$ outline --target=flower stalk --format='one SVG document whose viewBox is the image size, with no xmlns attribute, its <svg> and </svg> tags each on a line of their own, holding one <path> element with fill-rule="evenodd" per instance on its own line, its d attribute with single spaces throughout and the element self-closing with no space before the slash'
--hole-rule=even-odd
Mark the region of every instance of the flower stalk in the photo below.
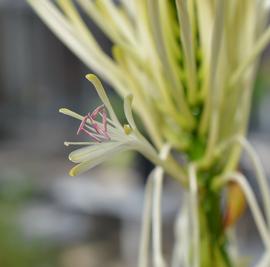
<svg viewBox="0 0 270 267">
<path fill-rule="evenodd" d="M 245 138 L 248 123 L 254 83 L 260 55 L 270 41 L 270 30 L 266 23 L 269 11 L 269 0 L 190 0 L 121 0 L 117 1 L 107 0 L 28 0 L 29 4 L 60 40 L 100 77 L 112 85 L 118 94 L 124 98 L 124 111 L 127 123 L 122 125 L 118 119 L 99 79 L 92 74 L 86 76 L 96 89 L 102 103 L 92 112 L 87 111 L 85 117 L 67 109 L 60 109 L 60 112 L 79 120 L 78 133 L 89 136 L 89 142 L 65 142 L 66 145 L 79 145 L 83 147 L 72 152 L 69 157 L 77 165 L 69 172 L 72 176 L 80 174 L 99 164 L 117 153 L 132 150 L 139 152 L 156 165 L 155 174 L 157 182 L 147 186 L 143 233 L 139 266 L 146 267 L 148 263 L 149 235 L 153 230 L 154 250 L 154 266 L 164 266 L 161 248 L 160 206 L 162 174 L 165 172 L 178 181 L 186 189 L 186 197 L 176 225 L 176 242 L 173 255 L 173 266 L 200 267 L 226 267 L 237 266 L 238 261 L 228 249 L 228 229 L 233 226 L 241 212 L 236 206 L 247 201 L 254 215 L 255 220 L 267 251 L 258 266 L 266 266 L 269 262 L 270 244 L 268 239 L 270 220 L 270 197 L 267 181 L 258 157 Z M 237 171 L 242 150 L 248 154 L 254 167 L 261 192 L 267 221 L 262 216 L 253 193 L 244 176 Z M 82 17 L 81 12 L 85 13 L 107 36 L 112 42 L 112 56 L 105 53 Z M 222 194 L 227 187 L 239 203 L 234 204 L 228 200 L 226 208 L 230 210 L 229 223 L 224 225 L 224 210 L 221 204 Z M 148 137 L 143 136 L 132 115 L 132 107 L 138 116 Z M 168 145 L 170 149 L 165 157 L 161 157 L 162 151 Z M 230 182 L 234 182 L 234 189 L 230 188 Z M 151 215 L 156 218 L 151 225 Z"/>
</svg>

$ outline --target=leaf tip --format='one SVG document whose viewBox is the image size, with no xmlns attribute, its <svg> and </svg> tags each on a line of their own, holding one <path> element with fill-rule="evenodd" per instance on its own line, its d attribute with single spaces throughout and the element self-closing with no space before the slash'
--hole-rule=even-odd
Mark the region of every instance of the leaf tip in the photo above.
<svg viewBox="0 0 270 267">
<path fill-rule="evenodd" d="M 91 74 L 88 74 L 85 76 L 87 80 L 88 80 L 93 83 L 97 81 L 99 81 L 99 80 L 95 74 L 89 73 Z"/>
</svg>

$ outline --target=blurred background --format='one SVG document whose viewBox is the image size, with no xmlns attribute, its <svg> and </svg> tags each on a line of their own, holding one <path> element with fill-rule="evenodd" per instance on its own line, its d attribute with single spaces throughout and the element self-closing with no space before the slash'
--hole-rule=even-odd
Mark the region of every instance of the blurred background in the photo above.
<svg viewBox="0 0 270 267">
<path fill-rule="evenodd" d="M 136 154 L 126 153 L 79 177 L 72 178 L 67 175 L 72 165 L 67 158 L 71 148 L 64 147 L 63 141 L 78 140 L 75 133 L 79 123 L 58 113 L 59 107 L 68 107 L 83 114 L 92 109 L 98 101 L 95 92 L 89 83 L 84 79 L 84 75 L 90 72 L 43 24 L 23 0 L 0 0 L 0 179 L 0 267 L 66 267 L 135 266 L 137 256 L 141 213 L 145 178 L 151 169 L 151 165 Z M 259 71 L 254 95 L 249 134 L 249 138 L 256 148 L 270 178 L 270 167 L 268 163 L 270 159 L 270 104 L 270 58 L 267 50 L 263 56 Z M 164 231 L 164 248 L 169 258 L 173 237 L 173 222 L 181 203 L 181 189 L 168 179 L 165 188 L 163 203 Z M 245 255 L 258 256 L 262 248 L 252 219 L 248 210 L 242 218 L 245 222 L 239 231 L 240 245 Z M 110 52 L 110 43 L 90 21 L 89 25 L 106 51 Z M 249 166 L 249 161 L 243 157 L 242 168 L 256 189 Z M 120 101 L 107 85 L 116 108 L 121 106 Z"/>
</svg>

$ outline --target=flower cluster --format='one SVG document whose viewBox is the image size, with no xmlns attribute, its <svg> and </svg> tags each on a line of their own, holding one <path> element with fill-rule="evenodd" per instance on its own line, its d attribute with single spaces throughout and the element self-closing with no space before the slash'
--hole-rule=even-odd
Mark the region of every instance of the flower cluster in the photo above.
<svg viewBox="0 0 270 267">
<path fill-rule="evenodd" d="M 60 109 L 60 112 L 80 120 L 78 134 L 83 133 L 90 137 L 91 142 L 65 142 L 66 145 L 84 145 L 69 155 L 70 160 L 77 164 L 69 173 L 73 176 L 88 170 L 119 152 L 137 150 L 157 166 L 153 174 L 153 185 L 148 186 L 149 196 L 146 206 L 144 231 L 146 236 L 142 245 L 142 255 L 139 266 L 147 266 L 150 217 L 152 212 L 154 266 L 163 266 L 160 231 L 160 203 L 162 176 L 164 171 L 182 182 L 190 191 L 186 203 L 179 220 L 179 228 L 176 232 L 176 246 L 173 266 L 233 266 L 226 244 L 226 229 L 233 224 L 243 212 L 246 200 L 250 207 L 266 250 L 258 266 L 270 266 L 270 193 L 268 189 L 267 180 L 256 154 L 245 138 L 249 116 L 253 88 L 259 57 L 270 41 L 270 28 L 266 28 L 269 11 L 269 0 L 75 0 L 27 0 L 49 27 L 85 64 L 106 81 L 124 98 L 124 112 L 128 124 L 121 125 L 98 78 L 92 74 L 85 77 L 93 83 L 102 102 L 94 111 L 82 116 L 67 109 Z M 265 220 L 251 188 L 243 175 L 236 171 L 240 156 L 243 148 L 250 157 L 262 196 L 264 209 L 266 216 Z M 85 13 L 108 37 L 112 42 L 112 55 L 108 55 L 100 46 L 82 17 L 81 12 Z M 131 104 L 134 95 L 134 111 L 138 114 L 149 137 L 149 141 L 140 133 L 133 118 Z M 228 190 L 225 212 L 222 211 L 221 198 L 221 189 L 225 184 Z M 181 154 L 181 160 L 175 161 L 174 154 Z M 239 260 L 235 255 L 235 263 Z"/>
<path fill-rule="evenodd" d="M 200 166 L 209 168 L 215 164 L 216 147 L 221 143 L 237 135 L 245 136 L 254 80 L 258 57 L 270 39 L 270 29 L 265 30 L 268 11 L 268 0 L 254 0 L 239 1 L 231 0 L 195 0 L 191 1 L 181 0 L 170 1 L 166 0 L 119 0 L 118 4 L 111 0 L 78 1 L 66 0 L 27 0 L 50 28 L 81 60 L 101 77 L 112 85 L 115 90 L 122 96 L 129 94 L 134 95 L 134 109 L 139 115 L 150 138 L 156 149 L 160 150 L 164 143 L 169 143 L 173 149 L 184 154 L 189 161 L 197 161 Z M 112 41 L 112 58 L 105 53 L 80 15 L 84 11 Z M 222 163 L 222 169 L 234 170 L 239 160 L 240 152 L 239 146 L 233 145 L 227 150 L 227 159 L 219 159 Z M 98 126 L 91 135 L 99 140 L 108 139 L 106 131 Z M 91 113 L 82 123 L 94 119 Z M 80 131 L 87 132 L 83 127 Z"/>
</svg>

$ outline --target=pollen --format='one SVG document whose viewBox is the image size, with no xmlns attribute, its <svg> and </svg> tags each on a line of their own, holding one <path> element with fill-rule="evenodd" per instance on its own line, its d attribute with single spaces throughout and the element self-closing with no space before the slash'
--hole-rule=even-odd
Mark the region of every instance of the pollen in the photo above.
<svg viewBox="0 0 270 267">
<path fill-rule="evenodd" d="M 124 126 L 123 126 L 125 134 L 128 135 L 132 132 L 132 129 L 129 124 L 124 124 Z"/>
</svg>

